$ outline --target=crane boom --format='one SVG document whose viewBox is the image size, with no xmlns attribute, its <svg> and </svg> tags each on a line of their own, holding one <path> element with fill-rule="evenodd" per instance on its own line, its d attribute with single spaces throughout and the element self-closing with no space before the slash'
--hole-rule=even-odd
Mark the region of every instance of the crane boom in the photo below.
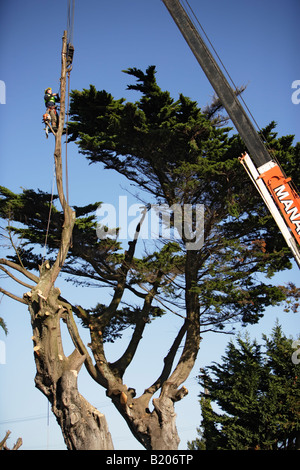
<svg viewBox="0 0 300 470">
<path fill-rule="evenodd" d="M 261 166 L 271 160 L 270 156 L 262 141 L 248 116 L 244 110 L 236 94 L 229 84 L 221 70 L 207 46 L 190 19 L 188 15 L 178 0 L 163 0 L 163 1 L 181 32 L 218 96 L 244 142 L 257 167 Z"/>
<path fill-rule="evenodd" d="M 248 151 L 240 160 L 266 204 L 293 254 L 300 269 L 300 198 L 293 186 L 291 179 L 286 177 L 278 162 L 274 161 L 268 151 L 246 112 L 240 102 L 203 39 L 195 27 L 188 14 L 178 0 L 162 0 L 182 34 L 219 98 L 242 139 Z"/>
</svg>

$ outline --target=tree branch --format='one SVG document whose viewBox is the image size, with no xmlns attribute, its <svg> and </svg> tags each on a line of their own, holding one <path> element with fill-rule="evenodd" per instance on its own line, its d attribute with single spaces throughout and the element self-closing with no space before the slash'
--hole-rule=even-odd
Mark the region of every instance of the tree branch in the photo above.
<svg viewBox="0 0 300 470">
<path fill-rule="evenodd" d="M 0 443 L 0 450 L 9 450 L 6 445 L 6 442 L 9 437 L 11 433 L 11 431 L 7 431 L 5 436 L 3 440 Z M 17 450 L 21 447 L 22 443 L 23 443 L 21 438 L 18 438 L 17 442 L 16 442 L 11 450 Z"/>
<path fill-rule="evenodd" d="M 2 270 L 4 272 L 11 278 L 15 281 L 24 286 L 27 288 L 28 288 L 32 289 L 34 286 L 28 284 L 22 281 L 16 277 L 5 268 L 2 266 L 0 266 L 0 270 Z"/>
<path fill-rule="evenodd" d="M 110 365 L 111 369 L 118 371 L 118 377 L 122 378 L 127 368 L 133 359 L 138 346 L 141 339 L 146 323 L 145 313 L 146 315 L 144 308 L 141 312 L 141 317 L 137 320 L 135 328 L 130 341 L 123 355 L 115 362 Z"/>
<path fill-rule="evenodd" d="M 94 380 L 103 386 L 105 385 L 100 374 L 94 366 L 91 358 L 88 351 L 83 342 L 78 331 L 72 312 L 72 309 L 76 309 L 76 308 L 67 303 L 65 305 L 67 310 L 66 319 L 66 323 L 72 340 L 74 345 L 79 351 L 83 355 L 85 356 L 85 365 L 88 372 Z"/>
<path fill-rule="evenodd" d="M 135 329 L 130 342 L 126 350 L 121 358 L 113 364 L 111 364 L 111 369 L 117 369 L 120 377 L 124 375 L 126 369 L 133 359 L 135 353 L 142 336 L 143 331 L 151 309 L 152 302 L 156 295 L 162 278 L 163 274 L 160 270 L 152 288 L 149 292 L 145 298 L 142 311 L 141 312 L 140 317 L 137 321 Z"/>
<path fill-rule="evenodd" d="M 1 258 L 0 260 L 0 264 L 8 266 L 11 268 L 16 270 L 32 281 L 36 283 L 40 282 L 39 281 L 39 277 L 36 276 L 27 270 L 23 267 L 15 263 L 4 258 Z"/>
<path fill-rule="evenodd" d="M 197 279 L 198 269 L 197 260 L 193 251 L 187 249 L 186 262 L 186 310 L 187 314 L 186 327 L 186 338 L 182 353 L 175 369 L 169 378 L 169 382 L 173 382 L 174 387 L 177 387 L 185 381 L 194 366 L 199 348 L 200 340 L 200 317 L 198 293 L 193 290 L 194 286 L 197 285 Z"/>
<path fill-rule="evenodd" d="M 25 269 L 23 264 L 18 250 L 14 243 L 11 233 L 10 220 L 9 218 L 8 221 L 8 227 L 9 239 L 14 250 L 18 258 L 20 265 Z"/>
<path fill-rule="evenodd" d="M 4 289 L 0 287 L 0 292 L 9 297 L 12 298 L 12 299 L 24 304 L 28 305 L 28 304 L 24 299 L 17 296 Z"/>
<path fill-rule="evenodd" d="M 145 207 L 140 221 L 137 225 L 133 241 L 129 241 L 129 249 L 125 252 L 125 256 L 121 266 L 119 270 L 118 276 L 119 278 L 118 283 L 115 289 L 114 295 L 110 304 L 107 308 L 105 312 L 100 318 L 102 329 L 109 323 L 111 319 L 115 314 L 118 307 L 121 301 L 124 291 L 126 287 L 126 280 L 131 264 L 133 258 L 141 227 L 146 215 L 147 210 Z"/>
<path fill-rule="evenodd" d="M 187 321 L 185 321 L 178 333 L 167 355 L 164 359 L 164 366 L 162 370 L 161 374 L 155 382 L 147 389 L 145 391 L 143 395 L 148 396 L 148 401 L 153 394 L 157 391 L 168 378 L 171 371 L 175 356 L 177 352 L 183 338 L 187 330 Z"/>
</svg>

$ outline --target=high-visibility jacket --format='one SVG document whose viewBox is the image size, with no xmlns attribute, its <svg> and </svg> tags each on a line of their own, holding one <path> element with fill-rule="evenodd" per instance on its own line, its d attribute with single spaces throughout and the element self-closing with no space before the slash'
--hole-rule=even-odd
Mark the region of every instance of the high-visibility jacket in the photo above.
<svg viewBox="0 0 300 470">
<path fill-rule="evenodd" d="M 56 97 L 51 94 L 45 94 L 44 99 L 46 108 L 47 107 L 51 106 L 50 107 L 55 105 L 56 101 Z"/>
</svg>

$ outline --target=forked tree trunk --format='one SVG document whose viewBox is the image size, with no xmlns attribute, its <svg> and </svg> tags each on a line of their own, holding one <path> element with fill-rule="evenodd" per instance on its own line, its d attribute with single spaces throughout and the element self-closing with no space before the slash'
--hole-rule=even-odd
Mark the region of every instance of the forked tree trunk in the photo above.
<svg viewBox="0 0 300 470">
<path fill-rule="evenodd" d="M 62 431 L 66 445 L 69 450 L 106 450 L 113 449 L 112 440 L 108 428 L 105 416 L 95 408 L 79 393 L 77 385 L 77 377 L 85 358 L 76 348 L 70 356 L 65 356 L 62 344 L 60 322 L 65 319 L 68 312 L 60 303 L 58 297 L 60 293 L 59 289 L 51 287 L 47 299 L 42 295 L 39 284 L 33 289 L 24 295 L 28 303 L 30 313 L 33 332 L 34 353 L 37 373 L 35 379 L 36 387 L 45 394 L 52 406 L 52 410 Z M 45 282 L 46 274 L 41 276 L 41 283 Z"/>
</svg>

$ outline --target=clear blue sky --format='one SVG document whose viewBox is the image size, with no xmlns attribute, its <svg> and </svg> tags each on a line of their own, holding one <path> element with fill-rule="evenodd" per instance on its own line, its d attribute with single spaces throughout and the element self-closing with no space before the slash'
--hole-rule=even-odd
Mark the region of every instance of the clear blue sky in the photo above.
<svg viewBox="0 0 300 470">
<path fill-rule="evenodd" d="M 45 139 L 42 122 L 44 89 L 48 86 L 59 91 L 61 38 L 67 23 L 67 0 L 54 0 L 50 3 L 43 0 L 11 0 L 0 3 L 0 78 L 6 85 L 5 104 L 0 104 L 0 183 L 17 192 L 22 187 L 51 191 L 53 171 L 53 139 Z M 161 0 L 75 0 L 74 38 L 75 54 L 70 88 L 83 89 L 93 84 L 99 89 L 106 89 L 116 98 L 124 97 L 132 102 L 139 98 L 134 91 L 125 91 L 131 78 L 120 71 L 129 67 L 145 68 L 149 65 L 156 65 L 158 84 L 176 99 L 181 91 L 204 107 L 211 99 L 213 92 L 203 73 L 176 27 Z M 218 0 L 212 1 L 190 0 L 191 5 L 237 85 L 248 85 L 244 97 L 259 126 L 263 127 L 273 120 L 277 122 L 279 135 L 294 134 L 296 142 L 300 140 L 300 106 L 292 103 L 292 82 L 300 79 L 299 52 L 300 35 L 299 24 L 300 5 L 298 0 Z M 7 338 L 0 330 L 0 340 L 5 342 L 6 364 L 0 364 L 0 438 L 9 428 L 12 432 L 11 442 L 21 436 L 24 442 L 23 449 L 64 448 L 60 432 L 52 417 L 47 427 L 47 401 L 34 387 L 34 369 L 30 322 L 26 307 L 3 297 L 0 306 L 0 316 L 4 317 L 9 330 Z M 126 195 L 127 182 L 95 166 L 89 166 L 82 156 L 78 156 L 76 147 L 72 144 L 68 149 L 70 203 L 79 205 L 95 201 L 112 202 L 120 195 Z M 141 392 L 157 377 L 164 352 L 170 345 L 179 325 L 177 318 L 169 317 L 153 325 L 145 336 L 142 354 L 135 362 L 126 383 Z M 200 422 L 200 411 L 197 399 L 199 388 L 195 379 L 199 368 L 219 359 L 230 337 L 216 336 L 204 337 L 196 367 L 186 385 L 191 393 L 176 406 L 181 449 L 186 449 L 186 441 L 196 437 L 196 428 Z M 116 449 L 136 449 L 141 448 L 101 390 L 82 371 L 79 380 L 81 393 L 106 415 Z M 249 328 L 250 336 L 260 339 L 262 333 L 270 333 L 276 318 L 282 323 L 285 333 L 297 336 L 299 332 L 299 318 L 292 314 L 284 314 L 280 308 L 270 309 L 260 325 Z M 58 284 L 66 297 L 70 297 L 75 302 L 91 306 L 106 294 L 101 291 L 89 291 L 84 302 L 80 291 L 60 280 Z M 283 282 L 299 279 L 299 271 L 297 267 L 291 272 L 282 274 L 273 281 Z M 157 347 L 157 362 L 151 353 L 151 366 L 146 372 L 142 361 L 145 356 L 149 357 L 153 341 Z M 21 295 L 22 291 L 6 282 L 6 287 Z M 114 350 L 110 347 L 113 361 Z"/>
</svg>

